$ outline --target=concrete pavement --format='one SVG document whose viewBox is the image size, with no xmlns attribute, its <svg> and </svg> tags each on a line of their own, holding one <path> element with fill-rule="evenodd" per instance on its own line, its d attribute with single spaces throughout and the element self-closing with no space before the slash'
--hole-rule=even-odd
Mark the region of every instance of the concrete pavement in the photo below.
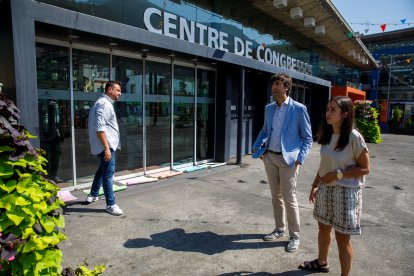
<svg viewBox="0 0 414 276">
<path fill-rule="evenodd" d="M 67 204 L 65 211 L 67 241 L 59 245 L 63 252 L 64 267 L 87 263 L 91 266 L 106 264 L 106 275 L 306 275 L 311 273 L 298 270 L 297 265 L 304 260 L 311 260 L 317 257 L 317 224 L 312 215 L 312 205 L 308 203 L 308 193 L 319 164 L 319 146 L 315 142 L 308 158 L 300 169 L 297 188 L 302 227 L 301 246 L 296 253 L 285 253 L 286 237 L 274 242 L 263 242 L 261 237 L 274 229 L 270 192 L 262 162 L 245 155 L 242 166 L 228 165 L 181 175 L 151 183 L 128 187 L 125 191 L 116 193 L 117 204 L 126 212 L 118 218 L 104 212 L 105 202 L 104 198 L 90 205 L 82 205 L 85 194 L 79 191 L 72 192 L 80 201 Z M 352 275 L 412 275 L 414 270 L 414 152 L 414 136 L 383 134 L 384 142 L 377 145 L 368 143 L 371 159 L 371 172 L 367 177 L 363 197 L 362 236 L 352 238 L 355 254 Z M 341 275 L 336 244 L 333 239 L 329 262 L 332 271 L 327 275 Z"/>
</svg>

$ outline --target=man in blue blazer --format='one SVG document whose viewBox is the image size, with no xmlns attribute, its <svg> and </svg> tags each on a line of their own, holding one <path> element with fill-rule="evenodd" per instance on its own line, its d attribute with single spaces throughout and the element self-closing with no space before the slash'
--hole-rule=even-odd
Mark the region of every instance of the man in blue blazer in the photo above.
<svg viewBox="0 0 414 276">
<path fill-rule="evenodd" d="M 275 102 L 267 105 L 265 108 L 265 118 L 264 125 L 257 138 L 252 148 L 254 158 L 260 157 L 264 162 L 265 170 L 267 175 L 272 197 L 272 201 L 275 223 L 276 227 L 272 233 L 264 236 L 264 241 L 273 241 L 285 235 L 285 209 L 287 219 L 289 234 L 289 241 L 285 249 L 288 252 L 293 252 L 298 249 L 300 242 L 300 221 L 298 203 L 296 196 L 296 182 L 299 166 L 303 163 L 309 152 L 313 141 L 309 115 L 308 114 L 305 106 L 289 97 L 289 93 L 292 85 L 292 79 L 286 74 L 276 74 L 271 77 L 272 88 L 272 92 Z"/>
</svg>

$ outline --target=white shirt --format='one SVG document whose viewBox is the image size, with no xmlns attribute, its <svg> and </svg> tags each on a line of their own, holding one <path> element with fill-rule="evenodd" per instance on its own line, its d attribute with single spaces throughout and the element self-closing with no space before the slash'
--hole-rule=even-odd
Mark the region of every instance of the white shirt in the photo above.
<svg viewBox="0 0 414 276">
<path fill-rule="evenodd" d="M 269 144 L 268 149 L 272 151 L 278 152 L 282 152 L 281 139 L 282 130 L 283 124 L 286 114 L 290 97 L 286 97 L 288 98 L 282 103 L 280 107 L 277 104 L 277 102 L 274 103 L 276 107 L 275 108 L 274 116 L 273 117 L 272 126 Z"/>
<path fill-rule="evenodd" d="M 335 148 L 340 134 L 332 134 L 331 141 L 327 144 L 321 146 L 320 153 L 321 159 L 319 169 L 319 175 L 323 176 L 332 171 L 336 171 L 338 168 L 342 171 L 349 169 L 354 168 L 358 165 L 357 160 L 363 151 L 368 149 L 363 137 L 357 130 L 353 129 L 349 137 L 349 141 L 342 151 L 336 151 Z M 354 178 L 344 178 L 341 180 L 336 180 L 328 185 L 338 185 L 351 188 L 356 188 L 360 186 L 364 185 L 365 180 L 365 176 L 361 176 Z"/>
<path fill-rule="evenodd" d="M 113 105 L 114 101 L 110 97 L 104 94 L 94 103 L 89 113 L 88 124 L 88 128 L 90 145 L 92 154 L 97 155 L 104 151 L 104 147 L 97 137 L 97 131 L 104 131 L 106 135 L 107 140 L 111 149 L 115 150 L 120 149 L 120 135 L 116 116 Z"/>
</svg>

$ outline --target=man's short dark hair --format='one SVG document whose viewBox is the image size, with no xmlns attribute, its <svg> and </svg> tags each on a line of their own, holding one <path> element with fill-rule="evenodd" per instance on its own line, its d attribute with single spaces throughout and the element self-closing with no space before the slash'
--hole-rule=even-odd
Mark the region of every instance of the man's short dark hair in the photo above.
<svg viewBox="0 0 414 276">
<path fill-rule="evenodd" d="M 118 81 L 108 81 L 105 86 L 105 93 L 107 92 L 109 88 L 114 86 L 115 85 L 120 85 L 118 86 L 122 87 L 122 83 Z"/>
<path fill-rule="evenodd" d="M 282 81 L 285 87 L 289 89 L 286 91 L 286 95 L 289 95 L 292 85 L 292 79 L 288 74 L 282 73 L 277 73 L 272 76 L 270 80 L 271 80 L 271 83 L 278 80 Z"/>
</svg>

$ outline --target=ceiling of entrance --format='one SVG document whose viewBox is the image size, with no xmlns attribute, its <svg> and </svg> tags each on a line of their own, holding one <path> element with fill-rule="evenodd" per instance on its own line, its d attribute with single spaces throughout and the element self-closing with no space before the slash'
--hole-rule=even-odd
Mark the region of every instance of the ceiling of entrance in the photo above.
<svg viewBox="0 0 414 276">
<path fill-rule="evenodd" d="M 259 33 L 272 35 L 276 39 L 283 39 L 291 43 L 300 51 L 312 51 L 321 54 L 324 59 L 338 64 L 344 64 L 348 66 L 357 68 L 368 69 L 376 66 L 374 59 L 360 39 L 356 37 L 349 37 L 351 29 L 336 9 L 329 0 L 287 0 L 287 7 L 277 8 L 273 5 L 273 0 L 228 0 L 224 1 L 216 0 L 192 0 L 187 2 L 193 3 L 200 7 L 229 19 L 232 19 L 244 25 L 257 29 Z M 94 35 L 52 26 L 44 23 L 36 23 L 36 34 L 42 36 L 48 37 L 52 33 L 54 39 L 60 39 L 67 40 L 68 36 L 75 34 L 83 39 L 87 38 L 93 44 L 105 45 L 117 43 L 117 40 Z M 304 18 L 314 17 L 316 26 L 325 25 L 325 34 L 316 34 L 314 27 L 304 27 Z M 290 9 L 296 7 L 301 7 L 303 11 L 303 18 L 293 19 L 290 15 Z M 352 50 L 366 58 L 369 64 L 364 64 L 348 54 Z M 130 48 L 136 50 L 138 45 L 123 40 L 122 45 Z M 143 45 L 137 48 L 148 48 Z M 166 51 L 166 55 L 171 54 Z M 50 31 L 56 29 L 54 32 Z"/>
</svg>

